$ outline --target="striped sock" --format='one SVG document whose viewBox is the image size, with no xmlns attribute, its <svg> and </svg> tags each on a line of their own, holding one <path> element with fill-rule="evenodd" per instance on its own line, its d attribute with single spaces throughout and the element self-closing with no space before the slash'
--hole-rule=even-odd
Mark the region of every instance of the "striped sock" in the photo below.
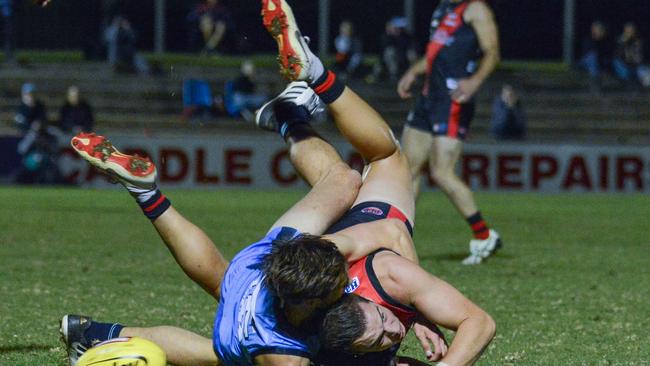
<svg viewBox="0 0 650 366">
<path fill-rule="evenodd" d="M 92 345 L 96 343 L 119 337 L 120 333 L 123 328 L 122 324 L 114 323 L 101 323 L 93 321 L 88 329 L 85 330 L 84 335 L 85 339 Z"/>
<path fill-rule="evenodd" d="M 467 223 L 469 224 L 472 230 L 475 239 L 484 240 L 489 237 L 489 229 L 487 225 L 483 219 L 479 210 L 476 213 L 466 218 Z"/>
<path fill-rule="evenodd" d="M 155 184 L 151 189 L 137 187 L 130 185 L 126 185 L 127 189 L 136 200 L 143 212 L 150 220 L 154 220 L 164 213 L 171 205 L 171 203 L 160 191 Z"/>
<path fill-rule="evenodd" d="M 345 88 L 345 84 L 338 80 L 335 73 L 326 69 L 320 77 L 310 84 L 310 86 L 314 91 L 321 99 L 325 104 L 330 104 L 337 100 L 341 95 Z"/>
</svg>

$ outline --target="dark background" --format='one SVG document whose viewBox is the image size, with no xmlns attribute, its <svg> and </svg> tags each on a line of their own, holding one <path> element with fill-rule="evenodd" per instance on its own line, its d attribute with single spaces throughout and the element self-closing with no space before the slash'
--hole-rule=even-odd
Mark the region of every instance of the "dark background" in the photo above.
<svg viewBox="0 0 650 366">
<path fill-rule="evenodd" d="M 18 48 L 35 49 L 80 49 L 85 44 L 99 42 L 101 31 L 110 14 L 122 13 L 132 20 L 139 36 L 139 46 L 143 49 L 153 49 L 153 0 L 55 0 L 48 8 L 40 9 L 27 0 L 18 0 L 15 11 L 16 43 Z M 500 30 L 503 57 L 511 59 L 560 59 L 562 54 L 563 0 L 489 0 L 495 12 Z M 578 54 L 580 40 L 588 34 L 590 22 L 595 19 L 603 20 L 611 27 L 611 39 L 618 35 L 623 23 L 630 20 L 636 22 L 644 38 L 650 35 L 650 8 L 647 0 L 577 0 L 576 19 L 576 43 Z M 383 30 L 385 21 L 393 16 L 402 14 L 403 1 L 391 0 L 332 0 L 331 18 L 333 23 L 331 30 L 334 37 L 341 19 L 349 19 L 354 22 L 363 41 L 365 50 L 370 53 L 377 50 L 379 37 Z M 275 46 L 261 26 L 259 0 L 221 0 L 230 7 L 237 26 L 237 33 L 246 38 L 252 50 L 273 52 Z M 197 1 L 189 0 L 167 0 L 166 21 L 166 46 L 169 51 L 187 51 L 188 26 L 185 19 L 187 14 Z M 317 38 L 318 0 L 294 0 L 292 4 L 303 33 Z M 418 0 L 416 7 L 417 18 L 416 35 L 422 44 L 426 40 L 430 16 L 438 0 Z"/>
</svg>

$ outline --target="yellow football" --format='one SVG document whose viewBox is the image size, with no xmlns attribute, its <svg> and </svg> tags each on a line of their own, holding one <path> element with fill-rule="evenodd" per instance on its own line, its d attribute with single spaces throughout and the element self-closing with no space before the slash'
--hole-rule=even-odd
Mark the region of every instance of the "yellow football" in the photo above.
<svg viewBox="0 0 650 366">
<path fill-rule="evenodd" d="M 82 355 L 77 362 L 77 366 L 166 366 L 166 356 L 163 350 L 154 343 L 145 339 L 136 337 L 125 337 L 112 339 L 98 344 L 91 348 Z"/>
</svg>

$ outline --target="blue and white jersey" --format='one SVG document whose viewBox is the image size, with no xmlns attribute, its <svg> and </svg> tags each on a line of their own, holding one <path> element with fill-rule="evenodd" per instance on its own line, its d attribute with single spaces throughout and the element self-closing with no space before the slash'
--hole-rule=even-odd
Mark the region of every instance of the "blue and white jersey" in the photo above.
<svg viewBox="0 0 650 366">
<path fill-rule="evenodd" d="M 227 365 L 252 365 L 255 357 L 261 354 L 285 354 L 311 358 L 318 348 L 316 337 L 306 335 L 290 327 L 280 313 L 276 311 L 276 299 L 265 285 L 261 266 L 265 255 L 269 253 L 275 240 L 288 240 L 300 234 L 295 229 L 284 227 L 272 230 L 266 237 L 241 251 L 231 262 L 225 274 L 221 289 L 221 298 L 214 325 L 213 336 L 213 347 L 219 359 Z"/>
</svg>

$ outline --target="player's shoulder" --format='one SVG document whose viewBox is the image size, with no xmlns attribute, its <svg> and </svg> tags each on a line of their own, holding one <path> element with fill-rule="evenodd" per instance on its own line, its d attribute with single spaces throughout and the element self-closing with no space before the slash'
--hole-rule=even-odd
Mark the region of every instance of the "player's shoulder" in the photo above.
<svg viewBox="0 0 650 366">
<path fill-rule="evenodd" d="M 403 266 L 408 266 L 414 263 L 409 260 L 390 250 L 381 250 L 373 255 L 372 259 L 372 263 L 375 274 L 379 277 L 385 276 L 389 276 L 394 277 L 391 275 L 400 271 Z"/>
<path fill-rule="evenodd" d="M 468 5 L 464 12 L 463 16 L 466 22 L 470 22 L 474 20 L 483 19 L 487 17 L 492 17 L 492 11 L 489 5 L 483 0 L 470 0 Z"/>
</svg>

